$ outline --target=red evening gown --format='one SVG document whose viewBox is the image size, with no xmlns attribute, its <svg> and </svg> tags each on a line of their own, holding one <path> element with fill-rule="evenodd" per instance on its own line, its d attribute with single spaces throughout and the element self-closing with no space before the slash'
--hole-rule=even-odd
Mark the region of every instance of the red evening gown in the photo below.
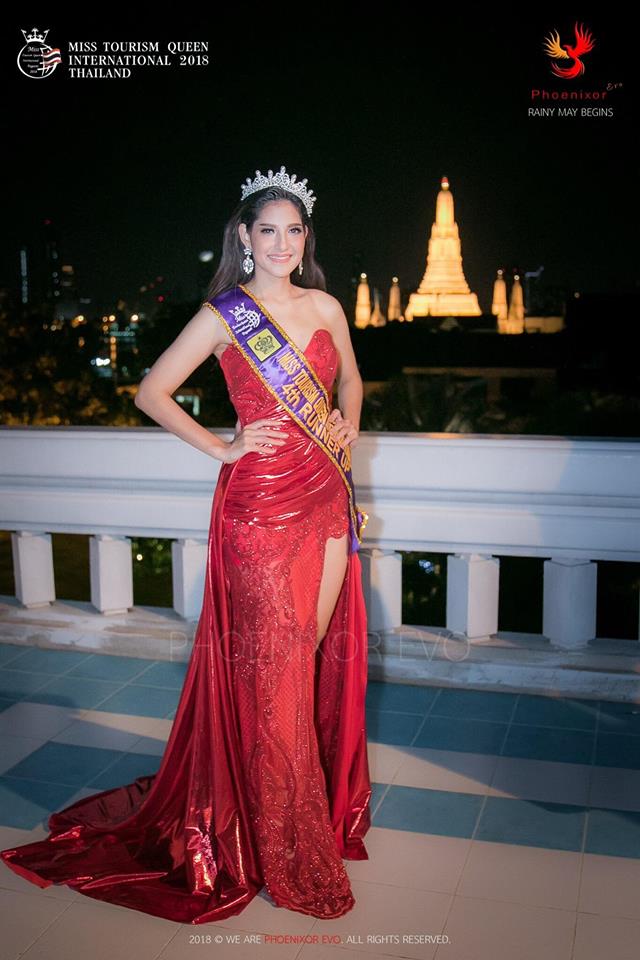
<svg viewBox="0 0 640 960">
<path fill-rule="evenodd" d="M 324 639 L 316 653 L 317 604 L 326 540 L 348 532 L 348 498 L 345 483 L 328 457 L 268 392 L 234 344 L 225 347 L 220 362 L 241 425 L 262 417 L 279 418 L 290 436 L 271 453 L 251 453 L 221 467 L 213 501 L 203 605 L 175 718 L 160 766 L 156 774 L 139 776 L 133 783 L 89 796 L 50 816 L 46 839 L 1 851 L 2 860 L 15 872 L 41 887 L 63 883 L 87 896 L 184 923 L 199 924 L 238 915 L 264 886 L 277 906 L 322 918 L 339 917 L 355 905 L 343 859 L 369 859 L 363 840 L 370 825 L 370 784 L 366 748 L 367 628 L 358 551 L 350 554 L 341 591 Z M 304 351 L 330 396 L 339 358 L 330 332 L 319 328 Z"/>
</svg>

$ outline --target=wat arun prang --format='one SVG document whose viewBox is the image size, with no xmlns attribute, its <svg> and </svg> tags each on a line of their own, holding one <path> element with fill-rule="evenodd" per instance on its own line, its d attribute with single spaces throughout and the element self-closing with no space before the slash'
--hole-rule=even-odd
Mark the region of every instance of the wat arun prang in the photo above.
<svg viewBox="0 0 640 960">
<path fill-rule="evenodd" d="M 471 292 L 463 273 L 460 236 L 454 213 L 454 204 L 447 177 L 442 177 L 436 205 L 436 217 L 432 227 L 429 241 L 426 270 L 418 291 L 411 294 L 405 312 L 405 320 L 411 320 L 416 316 L 478 316 L 482 314 L 476 294 Z"/>
</svg>

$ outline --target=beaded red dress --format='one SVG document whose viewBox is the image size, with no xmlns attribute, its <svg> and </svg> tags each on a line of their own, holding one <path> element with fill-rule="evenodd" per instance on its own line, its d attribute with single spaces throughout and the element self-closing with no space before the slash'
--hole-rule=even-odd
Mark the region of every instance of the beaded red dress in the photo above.
<svg viewBox="0 0 640 960">
<path fill-rule="evenodd" d="M 184 923 L 201 924 L 239 914 L 264 886 L 276 906 L 323 918 L 339 917 L 355 905 L 343 859 L 369 859 L 363 840 L 370 825 L 370 783 L 366 749 L 365 702 L 367 675 L 367 633 L 359 552 L 350 553 L 341 591 L 324 639 L 316 653 L 317 605 L 326 539 L 348 533 L 348 494 L 343 479 L 328 457 L 268 392 L 234 343 L 226 347 L 219 361 L 241 426 L 261 417 L 280 419 L 289 436 L 273 453 L 251 453 L 221 467 L 213 501 L 203 605 L 175 718 L 159 770 L 126 785 L 89 796 L 50 816 L 48 838 L 0 852 L 9 868 L 42 888 L 60 882 L 88 896 Z M 303 353 L 331 395 L 339 357 L 329 330 L 318 329 Z"/>
</svg>

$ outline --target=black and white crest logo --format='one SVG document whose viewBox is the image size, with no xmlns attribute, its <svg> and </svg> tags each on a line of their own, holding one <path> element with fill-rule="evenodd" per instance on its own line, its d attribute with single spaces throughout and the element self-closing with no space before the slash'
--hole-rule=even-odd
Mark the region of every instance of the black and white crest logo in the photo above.
<svg viewBox="0 0 640 960">
<path fill-rule="evenodd" d="M 57 64 L 61 63 L 60 49 L 52 47 L 45 42 L 49 30 L 40 31 L 35 27 L 29 32 L 22 30 L 26 43 L 19 52 L 17 59 L 18 67 L 24 75 L 33 78 L 42 78 L 50 76 L 56 68 Z"/>
</svg>

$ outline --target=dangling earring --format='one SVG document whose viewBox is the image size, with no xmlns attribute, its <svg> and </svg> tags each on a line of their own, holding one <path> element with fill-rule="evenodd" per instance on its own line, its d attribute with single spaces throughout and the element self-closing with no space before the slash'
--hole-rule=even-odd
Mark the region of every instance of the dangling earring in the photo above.
<svg viewBox="0 0 640 960">
<path fill-rule="evenodd" d="M 254 268 L 254 262 L 251 256 L 252 251 L 249 247 L 245 246 L 244 248 L 245 258 L 243 262 L 243 268 L 246 274 L 251 273 Z"/>
<path fill-rule="evenodd" d="M 299 263 L 298 269 L 299 275 L 302 275 L 303 271 L 303 264 L 302 259 Z"/>
</svg>

